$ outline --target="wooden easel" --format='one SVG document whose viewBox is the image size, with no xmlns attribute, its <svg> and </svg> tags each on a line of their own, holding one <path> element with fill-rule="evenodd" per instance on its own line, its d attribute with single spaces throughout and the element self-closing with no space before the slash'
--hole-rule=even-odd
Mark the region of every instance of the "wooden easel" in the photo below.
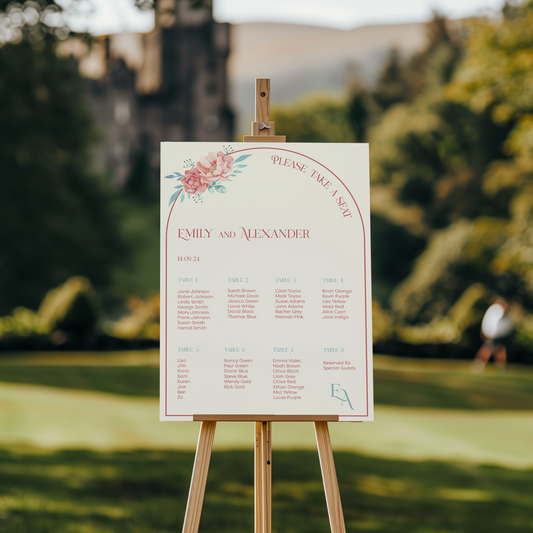
<svg viewBox="0 0 533 533">
<path fill-rule="evenodd" d="M 193 417 L 195 421 L 201 421 L 201 425 L 182 533 L 194 533 L 198 532 L 210 460 L 217 421 L 255 421 L 254 494 L 255 533 L 271 533 L 272 439 L 272 421 L 292 422 L 313 421 L 329 518 L 332 533 L 345 533 L 345 526 L 328 425 L 328 421 L 338 421 L 338 416 L 242 415 L 199 415 Z M 243 142 L 286 142 L 285 136 L 275 135 L 275 123 L 270 121 L 270 79 L 256 79 L 255 108 L 255 120 L 252 124 L 252 135 L 243 136 Z"/>
</svg>

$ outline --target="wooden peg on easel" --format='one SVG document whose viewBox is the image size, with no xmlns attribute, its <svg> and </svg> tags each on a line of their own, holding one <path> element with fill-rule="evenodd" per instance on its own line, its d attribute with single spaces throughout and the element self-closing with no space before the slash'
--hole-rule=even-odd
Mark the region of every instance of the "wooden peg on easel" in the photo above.
<svg viewBox="0 0 533 533">
<path fill-rule="evenodd" d="M 252 134 L 243 136 L 243 142 L 286 142 L 286 135 L 275 135 L 275 122 L 270 122 L 270 79 L 256 78 L 255 103 L 255 119 L 252 123 Z"/>
</svg>

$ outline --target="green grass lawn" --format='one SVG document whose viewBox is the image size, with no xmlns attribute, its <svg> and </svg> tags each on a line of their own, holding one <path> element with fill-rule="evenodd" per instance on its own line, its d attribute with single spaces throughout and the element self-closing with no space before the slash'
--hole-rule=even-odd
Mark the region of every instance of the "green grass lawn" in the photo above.
<svg viewBox="0 0 533 533">
<path fill-rule="evenodd" d="M 169 533 L 181 530 L 198 429 L 197 423 L 158 423 L 158 380 L 157 357 L 154 353 L 14 355 L 0 358 L 0 532 L 5 533 L 106 533 L 110 532 Z M 468 364 L 442 361 L 413 361 L 376 356 L 375 386 L 376 422 L 357 424 L 330 424 L 347 532 L 370 531 L 393 533 L 475 533 L 528 532 L 533 530 L 533 373 L 530 368 L 513 367 L 501 376 L 492 369 L 481 375 L 471 375 Z M 329 532 L 326 508 L 311 424 L 277 424 L 273 427 L 273 532 Z M 200 531 L 233 532 L 253 531 L 253 430 L 251 424 L 227 423 L 218 426 Z"/>
<path fill-rule="evenodd" d="M 99 453 L 92 451 L 63 451 L 50 454 L 1 451 L 0 456 L 0 530 L 4 533 L 108 533 L 115 532 L 150 533 L 173 533 L 181 530 L 193 457 L 193 452 L 149 451 Z M 371 531 L 394 533 L 475 533 L 525 533 L 533 529 L 533 473 L 495 467 L 429 462 L 413 463 L 365 457 L 349 453 L 336 453 L 336 462 L 345 518 L 348 532 Z M 278 451 L 273 454 L 273 532 L 329 532 L 326 509 L 316 453 L 305 451 Z M 206 532 L 253 532 L 253 452 L 222 451 L 213 453 L 200 529 Z"/>
<path fill-rule="evenodd" d="M 514 366 L 501 375 L 489 366 L 484 374 L 478 375 L 470 373 L 468 363 L 460 362 L 406 360 L 375 356 L 375 404 L 395 406 L 475 410 L 494 409 L 517 410 L 533 410 L 533 368 Z M 127 352 L 106 358 L 106 354 L 82 355 L 70 355 L 70 363 L 66 365 L 69 356 L 51 355 L 33 356 L 20 356 L 18 365 L 16 355 L 0 360 L 0 382 L 35 384 L 61 388 L 96 391 L 136 397 L 159 397 L 159 372 L 153 350 L 148 357 L 150 364 L 144 364 L 139 352 Z"/>
<path fill-rule="evenodd" d="M 44 365 L 26 366 L 17 366 L 0 366 L 0 381 L 8 383 L 43 385 L 56 388 L 105 392 L 119 395 L 137 397 L 159 397 L 159 369 L 147 366 L 107 366 L 103 368 L 95 366 L 50 366 Z"/>
</svg>

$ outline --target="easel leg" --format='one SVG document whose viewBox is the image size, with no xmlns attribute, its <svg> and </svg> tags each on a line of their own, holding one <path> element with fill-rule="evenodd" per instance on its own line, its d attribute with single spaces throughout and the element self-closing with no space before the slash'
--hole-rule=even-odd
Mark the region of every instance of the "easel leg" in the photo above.
<svg viewBox="0 0 533 533">
<path fill-rule="evenodd" d="M 263 473 L 262 464 L 262 422 L 255 422 L 255 437 L 254 460 L 254 525 L 255 523 L 254 529 L 255 533 L 263 533 L 263 490 L 262 477 Z"/>
<path fill-rule="evenodd" d="M 216 426 L 216 422 L 212 421 L 203 421 L 201 425 L 197 447 L 190 488 L 182 533 L 198 533 L 203 502 L 214 437 Z"/>
<path fill-rule="evenodd" d="M 322 474 L 330 525 L 332 533 L 346 533 L 342 506 L 340 496 L 333 455 L 327 422 L 314 422 L 317 445 Z"/>
<path fill-rule="evenodd" d="M 272 483 L 272 479 L 271 475 L 272 471 L 271 436 L 272 426 L 272 422 L 262 422 L 262 434 L 263 446 L 262 453 L 263 459 L 262 463 L 263 469 L 262 481 L 263 485 L 263 533 L 271 533 L 271 506 L 272 492 L 271 487 Z"/>
<path fill-rule="evenodd" d="M 255 533 L 271 533 L 271 464 L 272 460 L 271 451 L 271 422 L 255 422 L 255 466 L 254 470 L 255 474 Z"/>
</svg>

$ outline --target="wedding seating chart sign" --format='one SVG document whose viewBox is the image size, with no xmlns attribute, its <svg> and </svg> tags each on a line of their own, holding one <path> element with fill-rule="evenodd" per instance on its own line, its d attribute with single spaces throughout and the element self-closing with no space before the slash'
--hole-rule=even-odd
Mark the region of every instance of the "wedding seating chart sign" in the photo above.
<svg viewBox="0 0 533 533">
<path fill-rule="evenodd" d="M 373 419 L 372 340 L 370 274 L 369 154 L 367 144 L 234 143 L 230 144 L 164 142 L 161 147 L 161 420 L 188 421 L 199 415 L 337 415 L 339 421 L 365 421 Z"/>
</svg>

